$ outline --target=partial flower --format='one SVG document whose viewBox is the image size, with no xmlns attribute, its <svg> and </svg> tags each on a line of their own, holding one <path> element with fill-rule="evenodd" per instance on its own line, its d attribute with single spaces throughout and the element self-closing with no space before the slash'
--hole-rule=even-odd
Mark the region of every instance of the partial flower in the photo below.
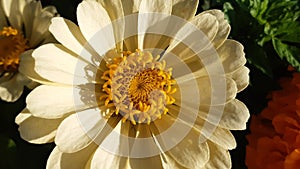
<svg viewBox="0 0 300 169">
<path fill-rule="evenodd" d="M 34 71 L 28 71 L 26 75 L 44 84 L 34 89 L 26 99 L 27 107 L 16 118 L 22 138 L 32 143 L 42 144 L 54 141 L 56 145 L 47 162 L 47 168 L 97 168 L 101 169 L 126 168 L 131 169 L 146 168 L 203 168 L 207 169 L 224 168 L 231 168 L 230 149 L 236 148 L 236 142 L 230 130 L 245 130 L 249 114 L 247 107 L 235 98 L 237 93 L 246 88 L 249 82 L 248 69 L 244 66 L 246 62 L 242 46 L 239 42 L 227 39 L 230 28 L 221 11 L 217 10 L 206 11 L 195 16 L 198 2 L 189 0 L 163 1 L 154 0 L 130 1 L 88 1 L 81 2 L 76 10 L 79 27 L 70 21 L 60 17 L 53 18 L 49 30 L 61 44 L 46 44 L 33 51 L 32 58 L 26 58 L 29 63 L 34 62 Z M 174 32 L 175 38 L 153 33 L 151 31 Z M 185 24 L 172 23 L 174 16 Z M 193 44 L 189 47 L 183 43 L 188 41 Z M 204 63 L 205 58 L 212 62 Z M 217 60 L 211 60 L 215 54 Z M 212 67 L 213 73 L 208 72 Z M 214 66 L 219 63 L 219 67 Z"/>
<path fill-rule="evenodd" d="M 51 18 L 55 16 L 57 12 L 55 7 L 50 6 L 43 9 L 40 1 L 28 0 L 1 0 L 0 3 L 0 98 L 5 101 L 12 102 L 16 101 L 22 94 L 24 86 L 29 85 L 29 87 L 33 85 L 29 79 L 19 72 L 19 68 L 21 67 L 20 72 L 23 69 L 27 69 L 32 66 L 20 63 L 21 58 L 32 53 L 33 50 L 39 46 L 48 42 L 54 42 L 54 39 L 48 30 Z"/>
<path fill-rule="evenodd" d="M 282 78 L 280 82 L 282 89 L 280 90 L 271 92 L 271 99 L 268 104 L 268 107 L 263 110 L 261 114 L 252 117 L 250 126 L 251 134 L 247 136 L 249 143 L 246 154 L 246 163 L 249 169 L 294 169 L 300 167 L 300 116 L 299 112 L 300 108 L 300 73 L 294 73 L 292 78 Z"/>
</svg>

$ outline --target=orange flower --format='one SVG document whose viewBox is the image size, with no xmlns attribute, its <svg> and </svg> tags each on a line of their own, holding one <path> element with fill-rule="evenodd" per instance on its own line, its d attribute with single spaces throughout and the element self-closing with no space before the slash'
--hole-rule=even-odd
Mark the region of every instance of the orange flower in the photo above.
<svg viewBox="0 0 300 169">
<path fill-rule="evenodd" d="M 280 84 L 283 90 L 273 91 L 270 95 L 271 99 L 268 104 L 268 107 L 263 110 L 261 114 L 252 117 L 250 126 L 251 134 L 247 136 L 249 144 L 246 148 L 246 164 L 249 169 L 294 169 L 299 168 L 300 164 L 300 73 L 294 73 L 292 78 L 284 78 L 280 80 Z"/>
</svg>

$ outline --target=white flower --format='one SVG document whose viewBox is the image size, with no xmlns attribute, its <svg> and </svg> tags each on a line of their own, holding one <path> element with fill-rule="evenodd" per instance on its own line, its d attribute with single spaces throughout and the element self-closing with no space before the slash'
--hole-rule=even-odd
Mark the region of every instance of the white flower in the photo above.
<svg viewBox="0 0 300 169">
<path fill-rule="evenodd" d="M 44 8 L 42 8 L 40 1 L 26 0 L 1 0 L 0 3 L 0 99 L 10 102 L 16 101 L 21 95 L 23 91 L 24 85 L 31 85 L 29 80 L 23 74 L 19 73 L 18 68 L 26 69 L 33 65 L 24 65 L 20 66 L 20 58 L 24 55 L 29 54 L 37 47 L 48 42 L 53 42 L 54 39 L 48 30 L 51 18 L 57 13 L 55 8 L 51 6 Z"/>
<path fill-rule="evenodd" d="M 24 59 L 29 63 L 34 62 L 34 71 L 28 71 L 26 75 L 44 84 L 33 90 L 27 97 L 27 108 L 22 111 L 16 119 L 22 138 L 32 143 L 42 144 L 55 141 L 56 147 L 52 152 L 47 163 L 47 168 L 90 168 L 109 169 L 130 168 L 135 169 L 146 168 L 198 168 L 212 169 L 221 168 L 231 168 L 231 160 L 228 150 L 236 147 L 236 142 L 230 131 L 245 129 L 249 114 L 247 107 L 235 98 L 236 94 L 244 89 L 249 84 L 248 69 L 244 66 L 246 62 L 241 44 L 233 40 L 227 40 L 230 28 L 221 11 L 217 10 L 206 11 L 196 16 L 197 1 L 186 0 L 162 1 L 157 0 L 127 1 L 115 0 L 117 1 L 84 1 L 78 6 L 77 13 L 79 27 L 70 21 L 59 17 L 53 19 L 49 30 L 61 44 L 48 44 L 40 47 L 33 52 L 32 57 L 28 56 Z M 154 30 L 173 35 L 175 39 L 167 36 L 151 34 Z M 191 21 L 183 24 L 172 21 L 180 18 Z M 133 36 L 124 36 L 129 32 L 134 32 Z M 191 45 L 182 43 L 188 41 Z"/>
</svg>

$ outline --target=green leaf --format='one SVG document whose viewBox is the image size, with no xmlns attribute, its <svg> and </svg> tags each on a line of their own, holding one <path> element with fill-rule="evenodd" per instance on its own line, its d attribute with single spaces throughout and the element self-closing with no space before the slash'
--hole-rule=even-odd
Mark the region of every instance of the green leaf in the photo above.
<svg viewBox="0 0 300 169">
<path fill-rule="evenodd" d="M 247 46 L 246 55 L 248 62 L 254 66 L 258 69 L 260 70 L 266 75 L 270 77 L 272 77 L 273 76 L 272 69 L 270 62 L 267 55 L 266 54 L 262 47 L 261 47 L 257 45 L 256 46 L 254 42 L 250 44 Z"/>
<path fill-rule="evenodd" d="M 281 59 L 285 59 L 294 67 L 299 71 L 300 71 L 300 49 L 298 47 L 290 45 L 284 43 L 280 40 L 276 38 L 275 37 L 272 41 L 274 47 L 277 53 L 280 57 Z"/>
<path fill-rule="evenodd" d="M 276 31 L 272 30 L 274 35 L 275 36 L 279 39 L 283 41 L 298 43 L 300 43 L 300 23 L 298 22 L 289 22 L 284 24 L 283 24 L 276 29 Z"/>
<path fill-rule="evenodd" d="M 0 135 L 0 152 L 1 156 L 0 161 L 0 168 L 16 168 L 16 162 L 15 164 L 16 158 L 16 151 L 17 153 L 15 142 L 11 139 L 5 136 Z"/>
</svg>

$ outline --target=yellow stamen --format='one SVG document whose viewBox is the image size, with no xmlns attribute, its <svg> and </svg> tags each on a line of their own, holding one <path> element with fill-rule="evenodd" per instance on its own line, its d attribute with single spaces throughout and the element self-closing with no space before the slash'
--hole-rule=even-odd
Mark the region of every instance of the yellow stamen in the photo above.
<svg viewBox="0 0 300 169">
<path fill-rule="evenodd" d="M 145 123 L 149 124 L 156 119 L 161 119 L 161 115 L 169 112 L 165 105 L 173 104 L 176 100 L 170 95 L 178 91 L 174 87 L 175 81 L 171 76 L 171 69 L 165 70 L 166 65 L 165 61 L 159 62 L 160 56 L 154 57 L 148 52 L 143 52 L 137 49 L 135 53 L 128 51 L 122 53 L 124 57 L 115 57 L 111 63 L 106 65 L 108 70 L 104 72 L 101 78 L 107 81 L 102 85 L 102 90 L 107 94 L 100 97 L 100 100 L 104 100 L 105 106 L 112 104 L 114 104 L 116 108 L 115 115 L 119 114 L 123 115 L 123 123 L 127 120 L 131 121 L 134 125 L 138 123 Z"/>
<path fill-rule="evenodd" d="M 15 29 L 11 27 L 4 27 L 0 32 L 0 70 L 1 72 L 5 71 L 6 72 L 16 72 L 18 69 L 20 59 L 20 55 L 26 50 L 29 48 L 27 39 L 25 39 L 22 33 L 16 29 Z"/>
</svg>

